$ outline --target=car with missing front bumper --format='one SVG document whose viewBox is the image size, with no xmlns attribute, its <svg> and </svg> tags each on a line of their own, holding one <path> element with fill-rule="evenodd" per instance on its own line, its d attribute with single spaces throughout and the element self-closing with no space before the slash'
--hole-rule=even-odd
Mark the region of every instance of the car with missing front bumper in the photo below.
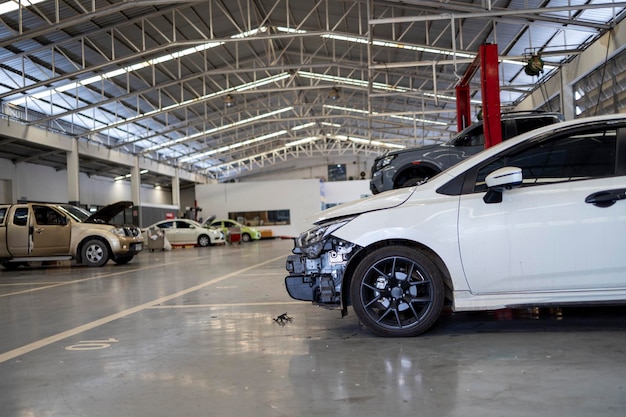
<svg viewBox="0 0 626 417">
<path fill-rule="evenodd" d="M 296 238 L 293 253 L 287 257 L 285 284 L 290 297 L 341 310 L 344 316 L 351 305 L 362 323 L 376 334 L 384 336 L 415 336 L 429 329 L 437 320 L 446 302 L 455 311 L 488 310 L 512 307 L 625 302 L 626 298 L 626 215 L 626 114 L 563 122 L 516 137 L 481 152 L 418 186 L 390 191 L 321 212 L 312 219 L 313 227 Z"/>
</svg>

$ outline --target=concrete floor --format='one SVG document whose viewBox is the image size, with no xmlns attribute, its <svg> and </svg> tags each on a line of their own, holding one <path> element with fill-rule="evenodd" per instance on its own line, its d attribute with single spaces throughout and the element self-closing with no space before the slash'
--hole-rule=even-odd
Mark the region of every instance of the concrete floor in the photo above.
<svg viewBox="0 0 626 417">
<path fill-rule="evenodd" d="M 177 248 L 170 252 L 143 252 L 129 265 L 89 268 L 67 264 L 0 272 L 0 417 L 290 416 L 461 416 L 465 417 L 592 416 L 624 416 L 626 407 L 626 311 L 623 307 L 551 310 L 526 310 L 446 314 L 429 333 L 414 339 L 387 339 L 376 337 L 360 326 L 353 312 L 342 320 L 339 313 L 289 299 L 284 288 L 284 261 L 293 244 L 288 240 L 270 240 L 246 244 L 205 248 Z M 282 325 L 273 320 L 285 312 L 293 319 Z"/>
</svg>

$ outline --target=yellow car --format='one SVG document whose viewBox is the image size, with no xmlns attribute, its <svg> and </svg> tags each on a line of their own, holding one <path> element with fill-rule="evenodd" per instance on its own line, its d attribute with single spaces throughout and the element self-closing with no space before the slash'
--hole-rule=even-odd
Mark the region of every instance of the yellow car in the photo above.
<svg viewBox="0 0 626 417">
<path fill-rule="evenodd" d="M 244 242 L 248 242 L 252 240 L 257 240 L 261 239 L 261 232 L 253 227 L 246 226 L 233 220 L 229 219 L 213 219 L 209 218 L 204 224 L 205 227 L 212 228 L 216 228 L 221 229 L 225 236 L 226 234 L 227 236 L 229 228 L 240 228 L 241 234 L 241 240 Z"/>
</svg>

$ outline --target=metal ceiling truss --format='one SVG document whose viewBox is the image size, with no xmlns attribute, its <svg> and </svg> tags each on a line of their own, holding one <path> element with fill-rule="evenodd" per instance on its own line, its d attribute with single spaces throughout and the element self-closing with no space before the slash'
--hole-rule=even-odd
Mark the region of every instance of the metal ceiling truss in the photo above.
<svg viewBox="0 0 626 417">
<path fill-rule="evenodd" d="M 621 19 L 626 2 L 555 7 L 549 1 L 521 2 L 538 6 L 519 9 L 477 5 L 467 2 L 409 1 L 345 1 L 243 0 L 232 4 L 217 0 L 187 1 L 131 1 L 49 0 L 0 15 L 0 96 L 2 112 L 32 125 L 62 131 L 73 137 L 196 172 L 216 172 L 219 179 L 266 167 L 274 161 L 312 156 L 313 152 L 328 156 L 348 152 L 370 156 L 384 152 L 385 145 L 414 146 L 448 139 L 455 127 L 455 88 L 465 67 L 473 61 L 479 46 L 487 42 L 502 42 L 500 61 L 504 90 L 512 97 L 502 105 L 511 108 L 538 85 L 521 75 L 528 50 L 543 51 L 554 58 L 552 71 L 582 50 L 580 46 L 554 45 L 576 30 L 586 44 Z M 588 18 L 590 12 L 613 10 L 613 18 L 598 20 Z M 328 140 L 328 136 L 363 138 L 368 144 Z M 480 101 L 480 82 L 469 83 L 476 104 Z M 289 147 L 284 145 L 302 138 L 316 138 L 313 143 Z M 539 30 L 551 30 L 540 45 L 532 43 Z M 284 131 L 279 140 L 268 135 Z"/>
</svg>

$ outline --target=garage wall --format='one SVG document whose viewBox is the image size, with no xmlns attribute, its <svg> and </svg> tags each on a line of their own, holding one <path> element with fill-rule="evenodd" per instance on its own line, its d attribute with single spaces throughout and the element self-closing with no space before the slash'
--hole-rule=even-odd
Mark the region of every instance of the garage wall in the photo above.
<svg viewBox="0 0 626 417">
<path fill-rule="evenodd" d="M 46 201 L 53 202 L 68 202 L 67 170 L 58 171 L 53 168 L 41 165 L 25 163 L 15 164 L 11 161 L 6 159 L 0 159 L 0 181 L 12 190 L 5 190 L 4 193 L 10 195 L 10 201 L 5 202 L 14 203 L 20 200 Z M 131 199 L 130 181 L 120 181 L 116 182 L 107 178 L 93 176 L 89 177 L 85 174 L 80 174 L 79 178 L 80 184 L 80 199 L 82 204 L 91 205 L 106 205 L 116 201 Z M 141 203 L 158 204 L 172 204 L 171 192 L 167 190 L 159 190 L 149 187 L 142 187 L 140 193 Z"/>
<path fill-rule="evenodd" d="M 266 181 L 261 182 L 210 184 L 196 185 L 196 197 L 198 206 L 202 208 L 201 216 L 205 220 L 208 216 L 215 215 L 219 218 L 228 218 L 229 212 L 273 210 L 283 210 L 288 209 L 290 213 L 290 225 L 277 225 L 257 227 L 261 230 L 271 230 L 273 236 L 290 237 L 296 236 L 310 226 L 306 221 L 307 217 L 311 216 L 320 211 L 324 204 L 331 205 L 343 203 L 357 199 L 369 194 L 369 184 L 368 180 L 332 182 L 321 182 L 316 179 L 296 179 L 292 180 Z"/>
</svg>

